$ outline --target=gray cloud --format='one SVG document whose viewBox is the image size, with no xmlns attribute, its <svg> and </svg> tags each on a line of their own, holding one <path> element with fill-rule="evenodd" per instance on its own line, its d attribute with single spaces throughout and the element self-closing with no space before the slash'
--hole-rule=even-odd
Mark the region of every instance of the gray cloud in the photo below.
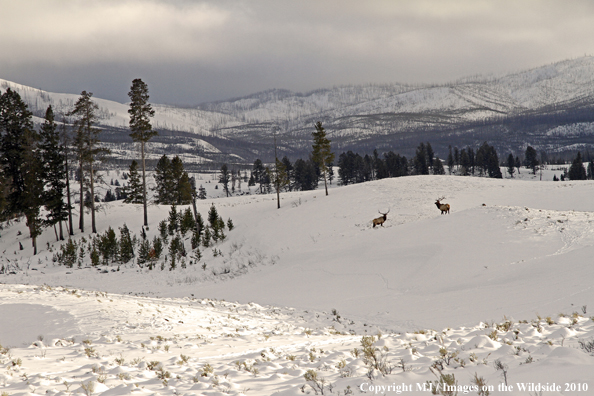
<svg viewBox="0 0 594 396">
<path fill-rule="evenodd" d="M 539 0 L 377 0 L 371 1 L 349 0 L 253 0 L 207 0 L 203 1 L 127 0 L 78 1 L 72 0 L 0 0 L 3 18 L 0 24 L 0 77 L 50 91 L 78 93 L 84 89 L 94 92 L 95 96 L 124 102 L 132 78 L 140 77 L 149 84 L 152 102 L 191 104 L 243 95 L 271 88 L 285 88 L 302 91 L 342 84 L 395 82 L 426 83 L 449 81 L 472 74 L 509 72 L 591 53 L 591 38 L 594 34 L 594 4 L 588 0 L 566 2 Z"/>
</svg>

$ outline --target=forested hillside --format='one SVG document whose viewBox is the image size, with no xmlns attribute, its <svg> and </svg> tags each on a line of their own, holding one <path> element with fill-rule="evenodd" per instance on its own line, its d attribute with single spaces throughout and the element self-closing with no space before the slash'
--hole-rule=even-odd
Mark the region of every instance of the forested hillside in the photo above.
<svg viewBox="0 0 594 396">
<path fill-rule="evenodd" d="M 219 102 L 201 104 L 193 108 L 185 108 L 154 104 L 155 113 L 153 127 L 161 133 L 153 142 L 152 161 L 164 154 L 181 154 L 187 163 L 206 164 L 212 162 L 251 162 L 258 157 L 267 162 L 273 159 L 273 134 L 277 132 L 280 156 L 303 157 L 310 149 L 312 132 L 316 121 L 323 122 L 336 150 L 365 153 L 394 151 L 410 157 L 419 141 L 430 141 L 439 157 L 445 157 L 449 145 L 478 147 L 486 140 L 499 151 L 523 152 L 527 145 L 552 153 L 583 151 L 594 144 L 594 57 L 583 57 L 501 76 L 476 76 L 441 85 L 407 85 L 395 83 L 376 85 L 341 86 L 300 93 L 277 89 Z M 127 131 L 128 117 L 126 104 L 97 99 L 99 107 L 99 123 L 103 129 L 103 140 L 109 144 L 115 159 L 128 159 L 137 155 Z M 0 91 L 10 88 L 18 92 L 39 121 L 48 105 L 52 105 L 57 115 L 69 111 L 79 93 L 64 94 L 50 93 L 0 79 Z"/>
</svg>

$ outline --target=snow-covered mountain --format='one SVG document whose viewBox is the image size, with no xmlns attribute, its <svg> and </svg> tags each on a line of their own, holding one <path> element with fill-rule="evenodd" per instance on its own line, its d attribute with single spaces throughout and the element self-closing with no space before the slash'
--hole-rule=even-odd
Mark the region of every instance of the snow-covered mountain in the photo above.
<svg viewBox="0 0 594 396">
<path fill-rule="evenodd" d="M 498 148 L 510 151 L 521 150 L 528 144 L 550 151 L 573 150 L 594 145 L 594 109 L 594 57 L 582 57 L 503 76 L 476 76 L 441 85 L 411 85 L 397 84 L 342 86 L 301 93 L 284 90 L 271 90 L 236 99 L 202 104 L 194 108 L 185 108 L 155 104 L 154 128 L 163 132 L 161 142 L 166 145 L 184 143 L 195 149 L 193 155 L 198 162 L 208 159 L 247 161 L 270 155 L 272 148 L 272 134 L 277 131 L 281 153 L 296 156 L 305 154 L 309 148 L 313 121 L 322 120 L 337 150 L 371 151 L 375 148 L 386 151 L 391 149 L 408 155 L 420 141 L 430 140 L 437 153 L 441 155 L 448 145 L 477 145 L 487 140 Z M 57 112 L 68 112 L 79 95 L 50 93 L 0 79 L 0 90 L 10 87 L 19 92 L 37 117 L 41 117 L 50 103 Z M 100 124 L 115 131 L 110 141 L 125 142 L 128 122 L 128 105 L 95 98 L 100 110 Z M 133 149 L 127 146 L 125 150 L 132 156 Z"/>
</svg>

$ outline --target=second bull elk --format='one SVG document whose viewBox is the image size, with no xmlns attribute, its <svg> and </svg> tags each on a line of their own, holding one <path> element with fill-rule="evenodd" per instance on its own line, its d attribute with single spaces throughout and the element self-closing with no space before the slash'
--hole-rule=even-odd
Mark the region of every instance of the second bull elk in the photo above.
<svg viewBox="0 0 594 396">
<path fill-rule="evenodd" d="M 377 211 L 383 216 L 374 219 L 372 220 L 373 224 L 373 228 L 377 227 L 375 226 L 377 225 L 381 225 L 383 228 L 383 224 L 387 219 L 387 215 L 389 212 L 391 210 L 388 210 L 388 212 L 384 213 Z"/>
<path fill-rule="evenodd" d="M 436 199 L 435 205 L 436 203 L 437 208 L 441 210 L 441 214 L 449 214 L 450 209 L 450 205 L 449 204 L 445 204 L 440 202 L 441 200 L 445 199 L 445 197 L 441 197 L 441 198 Z"/>
</svg>

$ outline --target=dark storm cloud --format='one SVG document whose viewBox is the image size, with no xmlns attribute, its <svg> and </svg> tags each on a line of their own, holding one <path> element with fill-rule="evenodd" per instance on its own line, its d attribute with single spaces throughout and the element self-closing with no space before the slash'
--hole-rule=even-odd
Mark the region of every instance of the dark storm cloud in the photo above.
<svg viewBox="0 0 594 396">
<path fill-rule="evenodd" d="M 591 53 L 591 38 L 594 32 L 594 7 L 589 0 L 567 2 L 532 0 L 501 1 L 461 0 L 376 1 L 342 0 L 167 1 L 163 0 L 143 1 L 0 0 L 3 18 L 0 27 L 0 78 L 56 92 L 78 93 L 84 89 L 94 92 L 95 96 L 125 102 L 132 78 L 140 77 L 149 84 L 152 102 L 191 104 L 243 95 L 271 88 L 286 88 L 299 91 L 350 83 L 387 82 L 443 82 L 474 74 L 508 72 Z"/>
</svg>

